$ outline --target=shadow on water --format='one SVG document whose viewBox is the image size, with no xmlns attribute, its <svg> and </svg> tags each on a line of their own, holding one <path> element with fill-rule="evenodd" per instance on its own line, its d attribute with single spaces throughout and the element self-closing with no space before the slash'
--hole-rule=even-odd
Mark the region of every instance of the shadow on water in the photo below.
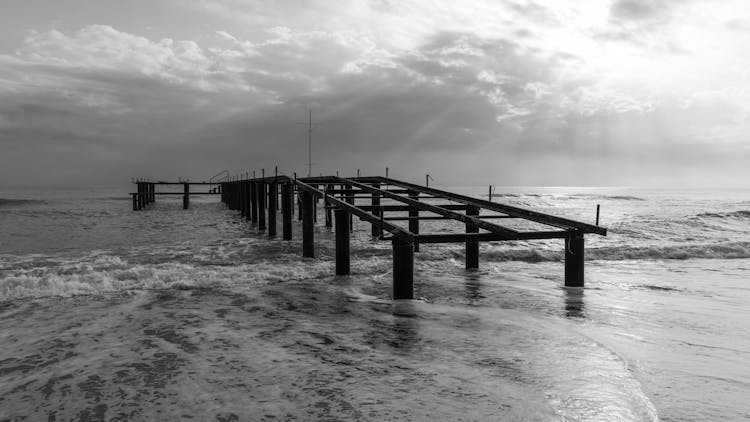
<svg viewBox="0 0 750 422">
<path fill-rule="evenodd" d="M 584 296 L 584 288 L 578 287 L 563 287 L 564 295 L 565 316 L 569 318 L 586 318 Z"/>
</svg>

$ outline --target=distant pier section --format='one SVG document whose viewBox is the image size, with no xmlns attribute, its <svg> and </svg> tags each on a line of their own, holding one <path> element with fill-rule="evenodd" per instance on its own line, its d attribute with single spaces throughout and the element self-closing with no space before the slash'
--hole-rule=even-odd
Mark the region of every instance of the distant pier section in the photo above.
<svg viewBox="0 0 750 422">
<path fill-rule="evenodd" d="M 280 175 L 269 177 L 230 177 L 226 173 L 219 181 L 199 182 L 157 182 L 134 180 L 138 191 L 131 193 L 134 211 L 141 211 L 155 201 L 158 195 L 183 195 L 183 209 L 189 209 L 191 195 L 221 195 L 221 201 L 270 237 L 277 236 L 277 219 L 281 219 L 282 239 L 291 240 L 296 201 L 297 215 L 302 225 L 302 257 L 315 258 L 315 229 L 318 203 L 322 202 L 325 226 L 335 230 L 336 275 L 348 275 L 350 271 L 350 235 L 354 216 L 370 224 L 372 238 L 393 243 L 393 299 L 414 299 L 414 255 L 424 243 L 464 243 L 466 270 L 479 268 L 479 243 L 487 242 L 544 239 L 560 239 L 564 241 L 564 285 L 570 287 L 584 287 L 584 234 L 607 235 L 606 228 L 527 209 L 476 198 L 385 177 L 350 177 L 326 176 L 299 178 Z M 420 221 L 426 220 L 452 220 L 460 223 L 454 232 L 421 233 Z M 520 219 L 529 222 L 540 230 L 521 230 L 497 224 L 504 219 Z M 164 185 L 182 185 L 182 191 L 157 192 L 155 187 Z"/>
</svg>

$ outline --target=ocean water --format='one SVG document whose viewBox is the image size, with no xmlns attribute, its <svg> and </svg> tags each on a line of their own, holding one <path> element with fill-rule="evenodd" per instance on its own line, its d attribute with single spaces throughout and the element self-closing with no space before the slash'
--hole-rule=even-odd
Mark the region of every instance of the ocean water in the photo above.
<svg viewBox="0 0 750 422">
<path fill-rule="evenodd" d="M 301 228 L 295 218 L 294 241 L 273 240 L 211 197 L 193 197 L 190 210 L 181 210 L 181 199 L 160 197 L 148 210 L 133 213 L 127 186 L 81 190 L 0 190 L 0 420 L 217 420 L 350 420 L 697 421 L 750 419 L 750 218 L 750 190 L 668 190 L 633 188 L 497 188 L 495 200 L 593 223 L 596 204 L 601 204 L 601 225 L 609 228 L 609 236 L 586 235 L 586 288 L 563 288 L 562 240 L 481 244 L 479 271 L 465 271 L 462 245 L 422 245 L 415 262 L 416 301 L 391 301 L 391 243 L 371 240 L 367 223 L 354 221 L 351 276 L 334 276 L 334 240 L 319 210 L 315 259 L 301 259 Z M 422 223 L 421 231 L 438 233 L 462 227 L 433 221 Z M 486 187 L 463 187 L 451 190 L 486 198 Z M 501 223 L 526 227 L 522 222 L 501 219 Z"/>
</svg>

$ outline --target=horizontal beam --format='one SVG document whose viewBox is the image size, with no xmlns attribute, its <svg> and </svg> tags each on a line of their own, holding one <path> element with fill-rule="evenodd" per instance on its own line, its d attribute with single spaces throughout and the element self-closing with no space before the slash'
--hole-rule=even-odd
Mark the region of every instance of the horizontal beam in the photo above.
<svg viewBox="0 0 750 422">
<path fill-rule="evenodd" d="M 365 191 L 359 190 L 333 189 L 326 191 L 330 194 L 353 194 L 358 195 L 367 194 L 369 195 L 370 193 Z M 389 190 L 393 193 L 404 194 L 408 194 L 411 190 L 403 189 L 399 189 L 395 190 Z"/>
<path fill-rule="evenodd" d="M 224 181 L 206 182 L 205 181 L 199 182 L 170 182 L 162 181 L 154 182 L 150 181 L 132 182 L 134 184 L 143 183 L 147 184 L 160 185 L 182 185 L 186 184 L 191 185 L 216 185 L 236 183 L 240 182 L 259 181 L 269 182 L 269 183 L 274 181 L 279 182 L 288 181 L 292 179 L 285 175 L 279 175 L 277 176 L 273 176 L 262 178 L 253 178 Z"/>
<path fill-rule="evenodd" d="M 366 211 L 381 210 L 381 209 L 386 212 L 404 212 L 408 211 L 413 207 L 406 205 L 374 205 L 376 206 L 368 205 L 357 205 L 357 207 Z M 458 204 L 434 204 L 447 210 L 464 210 L 468 207 L 466 205 Z"/>
<path fill-rule="evenodd" d="M 463 214 L 434 205 L 421 202 L 417 200 L 391 193 L 387 191 L 375 188 L 365 184 L 345 179 L 339 179 L 341 183 L 347 184 L 361 189 L 380 194 L 381 196 L 405 203 L 410 206 L 419 210 L 431 212 L 466 223 L 472 223 L 478 227 L 499 235 L 503 236 L 507 239 L 516 239 L 518 232 L 514 230 L 491 223 Z"/>
<path fill-rule="evenodd" d="M 522 208 L 474 198 L 441 190 L 421 186 L 393 179 L 381 177 L 381 182 L 384 183 L 434 195 L 443 197 L 450 200 L 519 217 L 540 223 L 566 229 L 574 229 L 586 233 L 594 233 L 606 236 L 607 230 L 606 228 L 547 214 L 529 210 Z"/>
<path fill-rule="evenodd" d="M 181 196 L 185 194 L 184 192 L 142 192 L 141 195 L 177 195 Z M 189 195 L 193 196 L 200 195 L 220 195 L 220 192 L 201 192 L 189 191 Z M 131 193 L 128 195 L 139 195 L 139 193 Z"/>
<path fill-rule="evenodd" d="M 399 221 L 422 220 L 445 220 L 451 218 L 440 216 L 423 216 L 403 216 L 385 217 L 384 220 L 395 221 Z M 474 216 L 475 218 L 484 219 L 497 219 L 520 218 L 518 217 L 503 215 L 487 215 L 485 216 Z"/>
<path fill-rule="evenodd" d="M 554 239 L 564 239 L 569 233 L 565 231 L 542 231 L 538 232 L 523 232 L 519 233 L 518 239 L 508 239 L 502 236 L 499 236 L 493 233 L 471 233 L 449 234 L 420 234 L 414 236 L 414 240 L 420 243 L 460 243 L 468 241 L 479 241 L 483 242 L 494 241 L 523 240 Z"/>
<path fill-rule="evenodd" d="M 363 220 L 381 227 L 381 228 L 410 243 L 413 243 L 413 234 L 396 225 L 383 221 L 381 221 L 379 217 L 369 213 L 354 205 L 350 204 L 332 196 L 328 195 L 324 192 L 314 188 L 298 179 L 295 183 L 300 190 L 309 192 L 318 197 L 323 198 L 327 204 L 332 204 L 339 208 L 344 209 Z"/>
</svg>

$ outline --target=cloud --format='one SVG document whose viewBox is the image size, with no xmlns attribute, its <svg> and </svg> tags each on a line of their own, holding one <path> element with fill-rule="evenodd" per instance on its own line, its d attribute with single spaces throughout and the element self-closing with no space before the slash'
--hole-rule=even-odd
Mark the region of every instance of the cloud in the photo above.
<svg viewBox="0 0 750 422">
<path fill-rule="evenodd" d="M 612 5 L 610 9 L 612 19 L 634 20 L 638 21 L 643 20 L 648 20 L 661 19 L 667 10 L 668 5 L 665 1 L 655 0 L 616 0 Z"/>
<path fill-rule="evenodd" d="M 191 40 L 151 37 L 105 25 L 89 25 L 77 31 L 33 31 L 13 55 L 0 55 L 0 143 L 14 154 L 2 157 L 0 176 L 11 177 L 25 153 L 35 171 L 51 168 L 79 169 L 95 165 L 114 180 L 128 180 L 133 175 L 166 178 L 181 176 L 196 179 L 224 168 L 241 171 L 277 164 L 285 171 L 302 168 L 307 158 L 305 120 L 310 106 L 318 126 L 313 135 L 315 171 L 354 173 L 355 168 L 401 166 L 439 176 L 438 171 L 468 174 L 489 168 L 516 184 L 539 177 L 524 171 L 549 165 L 564 171 L 566 163 L 601 173 L 615 167 L 581 163 L 586 160 L 635 166 L 651 161 L 692 162 L 711 140 L 737 146 L 748 129 L 748 97 L 737 89 L 719 90 L 724 78 L 707 80 L 687 55 L 661 55 L 675 38 L 676 9 L 663 2 L 646 3 L 619 1 L 587 17 L 587 24 L 567 22 L 559 8 L 530 2 L 495 2 L 469 7 L 440 3 L 419 15 L 419 2 L 398 2 L 374 6 L 369 3 L 351 3 L 342 15 L 324 16 L 332 7 L 318 2 L 299 19 L 282 19 L 290 5 L 272 9 L 264 2 L 236 3 L 232 1 L 210 3 L 226 12 L 237 5 L 237 16 L 211 23 L 212 30 Z M 368 12 L 346 26 L 349 18 L 364 10 Z M 726 150 L 705 155 L 719 158 Z"/>
</svg>

